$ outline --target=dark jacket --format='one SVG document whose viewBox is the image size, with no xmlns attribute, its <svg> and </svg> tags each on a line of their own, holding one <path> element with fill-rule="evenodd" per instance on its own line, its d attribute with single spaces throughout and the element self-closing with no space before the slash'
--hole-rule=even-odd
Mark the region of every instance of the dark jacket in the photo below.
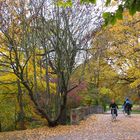
<svg viewBox="0 0 140 140">
<path fill-rule="evenodd" d="M 115 103 L 111 103 L 110 106 L 110 108 L 118 108 L 118 105 Z"/>
<path fill-rule="evenodd" d="M 115 108 L 114 112 L 116 115 L 117 116 L 118 116 L 117 109 L 118 109 L 118 105 L 116 103 L 112 103 L 109 105 L 111 106 L 109 107 L 114 109 Z M 111 113 L 112 115 L 112 111 L 111 109 Z"/>
</svg>

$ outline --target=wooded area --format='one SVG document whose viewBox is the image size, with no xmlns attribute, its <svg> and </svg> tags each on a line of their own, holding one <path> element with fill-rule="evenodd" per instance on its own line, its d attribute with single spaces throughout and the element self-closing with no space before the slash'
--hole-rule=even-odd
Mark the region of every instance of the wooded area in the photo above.
<svg viewBox="0 0 140 140">
<path fill-rule="evenodd" d="M 67 3 L 66 6 L 59 2 L 47 0 L 0 0 L 0 131 L 7 131 L 11 130 L 32 128 L 45 125 L 51 126 L 55 126 L 59 124 L 68 124 L 70 117 L 70 110 L 79 106 L 102 105 L 106 110 L 106 107 L 112 98 L 115 98 L 119 104 L 122 104 L 125 97 L 130 97 L 134 104 L 140 104 L 140 34 L 140 13 L 138 12 L 132 17 L 126 9 L 123 12 L 123 20 L 116 19 L 116 25 L 108 25 L 103 18 L 107 9 L 107 7 L 102 8 L 101 5 L 89 4 L 82 4 L 78 2 L 74 2 L 71 4 Z"/>
</svg>

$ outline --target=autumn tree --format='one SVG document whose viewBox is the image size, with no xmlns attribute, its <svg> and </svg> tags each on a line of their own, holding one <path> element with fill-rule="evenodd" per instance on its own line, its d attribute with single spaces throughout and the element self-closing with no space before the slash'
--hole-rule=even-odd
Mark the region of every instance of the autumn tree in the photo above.
<svg viewBox="0 0 140 140">
<path fill-rule="evenodd" d="M 58 122 L 62 123 L 66 123 L 67 94 L 71 89 L 69 84 L 69 80 L 77 64 L 78 54 L 86 53 L 87 49 L 90 45 L 91 36 L 94 35 L 96 30 L 101 26 L 102 22 L 101 16 L 102 12 L 98 7 L 89 5 L 80 5 L 79 3 L 75 3 L 72 7 L 63 8 L 58 6 L 57 3 L 45 1 L 30 1 L 28 2 L 23 0 L 21 1 L 5 1 L 1 2 L 1 13 L 3 13 L 1 20 L 1 41 L 3 42 L 1 46 L 5 51 L 2 56 L 2 60 L 1 64 L 8 67 L 16 76 L 18 81 L 18 86 L 20 97 L 19 104 L 21 108 L 21 113 L 23 117 L 24 115 L 22 105 L 22 92 L 20 86 L 21 83 L 28 93 L 30 98 L 39 114 L 43 117 L 47 119 L 48 123 L 52 126 L 57 124 Z M 95 16 L 89 13 L 89 10 L 95 12 Z M 55 83 L 50 82 L 54 79 L 56 79 Z M 95 27 L 92 30 L 91 27 Z M 32 72 L 33 74 L 29 73 Z"/>
</svg>

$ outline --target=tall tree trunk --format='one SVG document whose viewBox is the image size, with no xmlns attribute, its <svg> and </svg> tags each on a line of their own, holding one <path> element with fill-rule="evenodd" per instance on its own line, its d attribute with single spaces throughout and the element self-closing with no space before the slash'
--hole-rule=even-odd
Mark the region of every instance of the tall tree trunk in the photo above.
<svg viewBox="0 0 140 140">
<path fill-rule="evenodd" d="M 25 124 L 25 116 L 23 104 L 23 98 L 22 91 L 19 79 L 17 81 L 18 90 L 18 94 L 17 99 L 18 97 L 19 111 L 19 126 L 21 130 L 22 130 L 26 129 Z"/>
<path fill-rule="evenodd" d="M 65 125 L 67 122 L 67 92 L 65 92 L 63 98 L 63 104 L 61 106 L 61 110 L 59 119 L 59 123 L 63 125 Z"/>
<path fill-rule="evenodd" d="M 59 124 L 64 125 L 66 125 L 67 121 L 67 94 L 64 94 L 63 99 L 62 98 L 63 102 L 60 108 L 60 112 L 58 116 L 54 121 L 49 121 L 48 119 L 48 125 L 51 127 L 53 127 Z"/>
</svg>

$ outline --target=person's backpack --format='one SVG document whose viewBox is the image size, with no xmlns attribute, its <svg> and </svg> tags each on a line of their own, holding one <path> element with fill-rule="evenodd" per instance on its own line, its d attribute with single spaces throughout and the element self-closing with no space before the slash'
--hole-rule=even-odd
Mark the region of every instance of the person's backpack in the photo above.
<svg viewBox="0 0 140 140">
<path fill-rule="evenodd" d="M 130 108 L 132 108 L 132 104 L 128 99 L 125 104 L 128 105 L 129 105 Z"/>
</svg>

